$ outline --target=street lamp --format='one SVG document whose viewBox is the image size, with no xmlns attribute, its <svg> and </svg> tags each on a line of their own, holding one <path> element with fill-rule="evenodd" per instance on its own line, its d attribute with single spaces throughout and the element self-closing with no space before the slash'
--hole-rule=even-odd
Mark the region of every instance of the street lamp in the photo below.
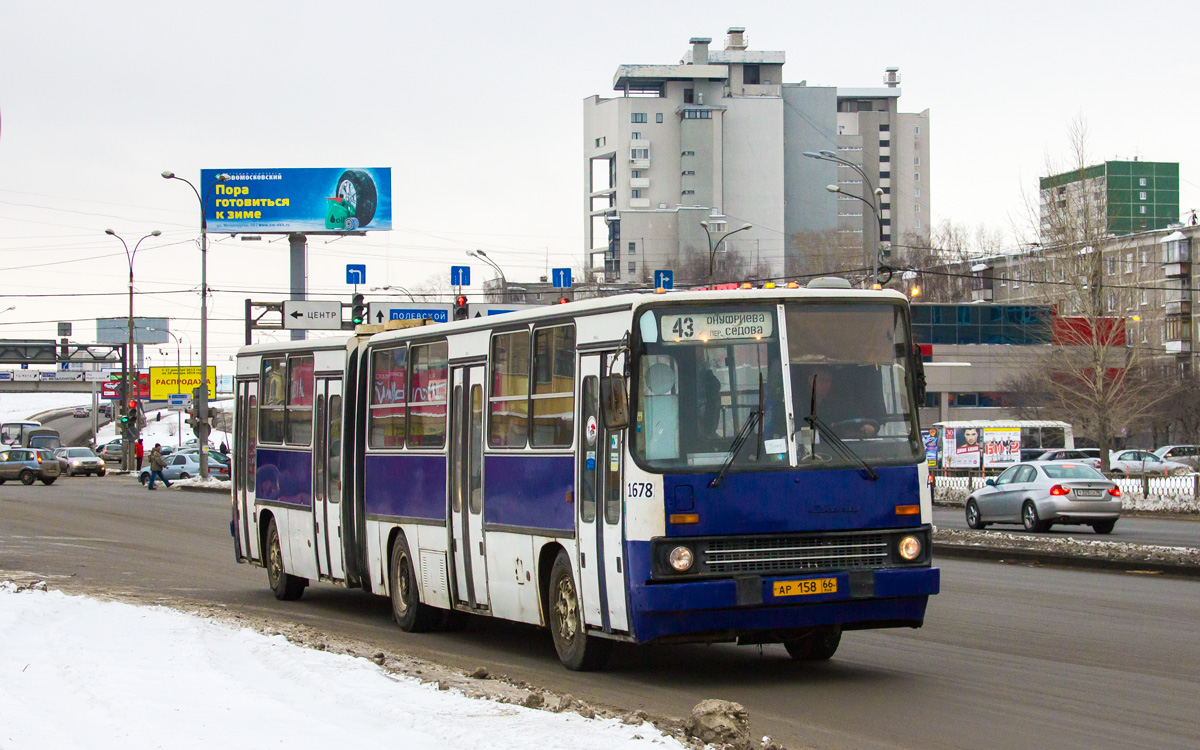
<svg viewBox="0 0 1200 750">
<path fill-rule="evenodd" d="M 719 237 L 714 244 L 712 238 L 707 221 L 701 221 L 700 225 L 704 230 L 708 239 L 710 252 L 709 253 L 709 271 L 708 276 L 709 286 L 713 286 L 713 276 L 715 257 L 717 250 L 723 241 L 733 234 L 743 231 L 751 229 L 752 225 L 748 223 L 738 229 L 730 231 Z"/>
<path fill-rule="evenodd" d="M 415 297 L 412 292 L 402 286 L 396 285 L 386 285 L 379 287 L 371 287 L 371 291 L 385 291 L 396 290 L 405 294 L 409 297 L 410 301 L 415 302 Z"/>
<path fill-rule="evenodd" d="M 880 211 L 876 204 L 881 198 L 883 194 L 882 188 L 874 188 L 866 172 L 858 165 L 840 157 L 835 152 L 828 150 L 824 150 L 817 152 L 803 152 L 804 156 L 815 159 L 835 163 L 850 168 L 860 175 L 873 199 L 869 201 L 860 196 L 845 192 L 836 186 L 827 186 L 827 190 L 845 195 L 862 201 L 870 205 L 877 221 L 878 235 L 874 253 L 870 252 L 870 245 L 864 239 L 864 250 L 872 269 L 872 279 L 873 285 L 878 285 L 879 252 L 883 242 L 883 226 Z"/>
<path fill-rule="evenodd" d="M 155 230 L 139 239 L 131 252 L 125 240 L 110 227 L 105 233 L 118 239 L 125 249 L 129 269 L 128 290 L 129 303 L 128 324 L 128 340 L 124 368 L 123 393 L 122 400 L 125 407 L 132 398 L 130 391 L 130 383 L 138 383 L 133 361 L 134 327 L 133 301 L 134 297 L 134 259 L 141 242 L 150 237 L 161 236 L 161 231 Z M 125 470 L 132 470 L 133 443 L 138 431 L 138 422 L 136 414 L 131 418 L 132 432 L 123 438 L 123 461 Z M 133 393 L 138 392 L 135 385 Z"/>
<path fill-rule="evenodd" d="M 206 190 L 203 196 L 193 183 L 167 170 L 160 174 L 164 179 L 181 181 L 189 185 L 198 199 L 201 211 L 202 299 L 201 298 L 200 391 L 197 406 L 197 415 L 199 422 L 197 433 L 198 444 L 200 448 L 199 461 L 200 476 L 206 480 L 209 475 L 207 450 L 209 430 L 208 419 L 207 343 L 207 285 L 206 276 L 207 254 L 207 199 L 212 192 Z M 230 179 L 229 174 L 221 173 L 216 176 L 213 187 Z"/>
<path fill-rule="evenodd" d="M 467 256 L 479 258 L 488 264 L 497 271 L 500 276 L 502 285 L 502 302 L 508 303 L 508 290 L 506 278 L 500 266 L 496 263 L 481 249 L 478 249 L 473 251 L 470 250 L 466 251 Z"/>
</svg>

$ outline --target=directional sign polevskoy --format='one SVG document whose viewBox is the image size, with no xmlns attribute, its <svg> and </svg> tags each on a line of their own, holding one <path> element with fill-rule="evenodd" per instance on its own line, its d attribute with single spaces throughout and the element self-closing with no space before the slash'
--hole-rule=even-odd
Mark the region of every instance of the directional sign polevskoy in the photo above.
<svg viewBox="0 0 1200 750">
<path fill-rule="evenodd" d="M 347 264 L 346 269 L 346 284 L 366 284 L 366 264 Z"/>
<path fill-rule="evenodd" d="M 669 290 L 673 289 L 673 270 L 654 270 L 654 284 L 656 288 L 661 288 L 665 290 Z"/>
<path fill-rule="evenodd" d="M 568 288 L 572 287 L 572 273 L 570 268 L 553 268 L 551 274 L 553 288 Z"/>
<path fill-rule="evenodd" d="M 470 286 L 470 266 L 451 266 L 450 271 L 450 282 L 452 286 Z"/>
<path fill-rule="evenodd" d="M 440 303 L 426 303 L 374 301 L 369 303 L 367 321 L 374 324 L 382 324 L 390 320 L 419 320 L 426 319 L 439 323 L 449 322 L 452 305 Z"/>
<path fill-rule="evenodd" d="M 341 302 L 337 301 L 283 300 L 283 328 L 294 330 L 340 330 L 342 326 Z"/>
</svg>

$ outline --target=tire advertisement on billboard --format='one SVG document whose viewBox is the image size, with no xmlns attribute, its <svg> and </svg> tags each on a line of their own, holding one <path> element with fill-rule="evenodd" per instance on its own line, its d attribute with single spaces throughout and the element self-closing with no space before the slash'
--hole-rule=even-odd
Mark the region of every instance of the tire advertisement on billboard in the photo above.
<svg viewBox="0 0 1200 750">
<path fill-rule="evenodd" d="M 388 167 L 371 168 L 201 169 L 201 182 L 208 231 L 218 233 L 298 233 L 355 232 L 392 229 L 391 171 Z M 228 176 L 224 181 L 218 180 L 220 175 Z"/>
</svg>

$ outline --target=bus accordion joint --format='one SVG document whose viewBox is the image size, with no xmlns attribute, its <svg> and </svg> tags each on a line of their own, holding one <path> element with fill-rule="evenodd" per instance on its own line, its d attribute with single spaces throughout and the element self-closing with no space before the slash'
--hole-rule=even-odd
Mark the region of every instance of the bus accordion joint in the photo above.
<svg viewBox="0 0 1200 750">
<path fill-rule="evenodd" d="M 919 505 L 897 505 L 895 508 L 896 515 L 919 515 L 920 511 Z"/>
<path fill-rule="evenodd" d="M 699 523 L 699 515 L 695 513 L 677 513 L 669 515 L 669 522 L 676 525 L 689 524 L 695 524 Z"/>
</svg>

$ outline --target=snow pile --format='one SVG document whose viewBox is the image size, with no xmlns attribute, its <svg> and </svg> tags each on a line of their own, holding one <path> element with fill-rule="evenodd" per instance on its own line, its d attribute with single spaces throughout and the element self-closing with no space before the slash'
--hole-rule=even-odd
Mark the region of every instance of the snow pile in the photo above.
<svg viewBox="0 0 1200 750">
<path fill-rule="evenodd" d="M 212 475 L 207 479 L 203 479 L 198 476 L 190 477 L 186 479 L 172 480 L 171 484 L 172 488 L 178 487 L 204 489 L 212 489 L 229 491 L 231 487 L 231 481 L 226 479 L 219 479 Z"/>
<path fill-rule="evenodd" d="M 1002 550 L 1041 552 L 1078 557 L 1107 559 L 1116 561 L 1200 566 L 1200 548 L 1150 545 L 1081 538 L 1024 534 L 1006 532 L 1002 533 L 935 528 L 932 536 L 935 546 L 973 547 Z"/>
<path fill-rule="evenodd" d="M 281 636 L 266 635 L 161 608 L 147 608 L 44 591 L 44 583 L 24 590 L 8 581 L 0 586 L 0 741 L 3 748 L 89 747 L 94 748 L 326 747 L 486 748 L 572 747 L 580 750 L 649 747 L 682 749 L 686 746 L 648 724 L 628 725 L 614 719 L 587 719 L 575 713 L 555 713 L 469 697 L 410 677 L 391 674 L 368 659 L 296 647 Z"/>
</svg>

